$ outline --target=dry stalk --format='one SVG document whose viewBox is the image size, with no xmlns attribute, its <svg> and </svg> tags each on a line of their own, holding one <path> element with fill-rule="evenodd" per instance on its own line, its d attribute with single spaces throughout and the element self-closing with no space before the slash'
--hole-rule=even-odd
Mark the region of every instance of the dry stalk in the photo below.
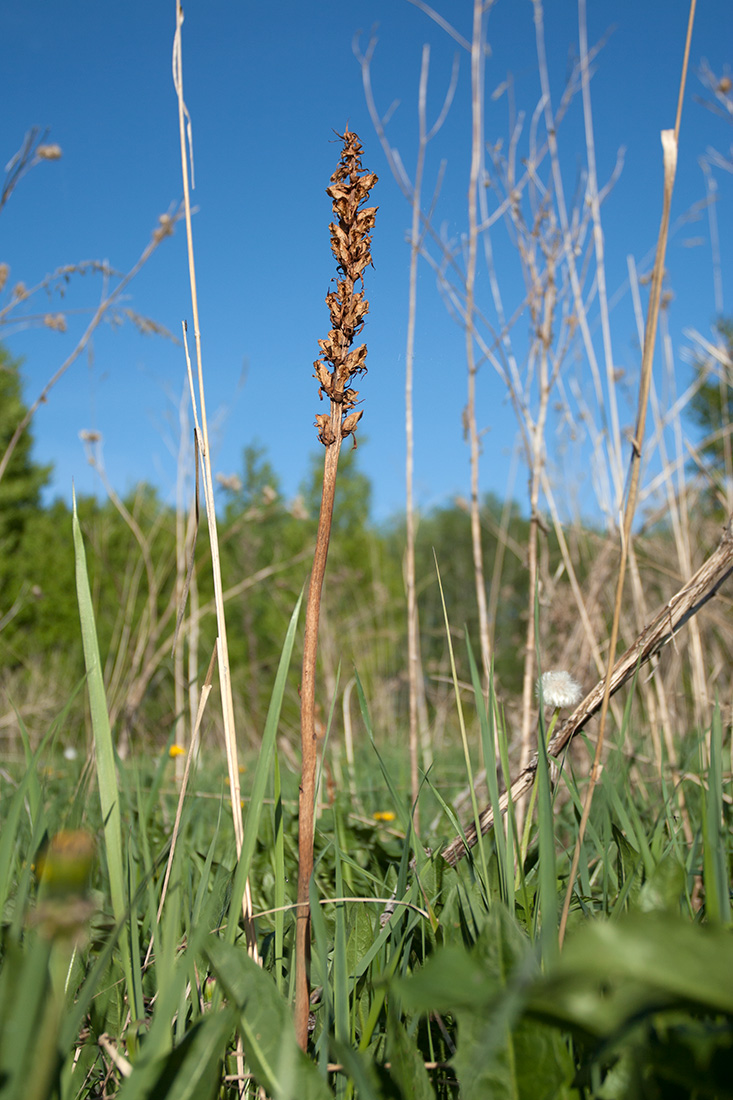
<svg viewBox="0 0 733 1100">
<path fill-rule="evenodd" d="M 415 333 L 416 322 L 418 261 L 422 245 L 422 235 L 420 227 L 421 195 L 427 143 L 426 106 L 430 47 L 426 43 L 423 48 L 419 90 L 419 139 L 414 188 L 412 194 L 412 218 L 410 244 L 410 262 L 405 381 L 405 427 L 406 457 L 405 462 L 406 516 L 405 583 L 407 602 L 408 685 L 409 695 L 409 735 L 411 798 L 414 809 L 415 829 L 419 832 L 419 763 L 418 759 L 419 725 L 418 692 L 422 682 L 419 642 L 419 628 L 415 568 L 415 517 L 413 493 L 414 485 L 414 442 L 413 387 Z"/>
<path fill-rule="evenodd" d="M 635 675 L 636 671 L 674 640 L 679 630 L 715 596 L 723 583 L 733 574 L 733 517 L 732 513 L 718 546 L 695 574 L 662 608 L 615 664 L 610 675 L 600 680 L 556 731 L 548 746 L 548 754 L 557 758 L 568 744 L 585 726 L 590 718 L 601 709 L 607 684 L 611 696 Z M 536 754 L 500 800 L 501 813 L 506 812 L 509 800 L 513 802 L 522 797 L 532 786 L 537 767 Z M 466 845 L 461 837 L 456 838 L 441 852 L 447 862 L 454 866 L 477 841 L 476 826 L 471 822 L 465 829 Z M 484 835 L 493 825 L 493 814 L 490 806 L 480 813 L 479 822 L 481 831 Z"/>
<path fill-rule="evenodd" d="M 674 131 L 662 131 L 661 135 L 664 155 L 664 187 L 662 216 L 652 280 L 643 349 L 637 421 L 632 446 L 629 481 L 621 539 L 621 555 L 612 628 L 609 646 L 609 673 L 606 678 L 601 709 L 599 732 L 593 764 L 578 831 L 570 874 L 559 927 L 559 942 L 562 947 L 586 825 L 590 812 L 594 789 L 600 774 L 606 721 L 611 691 L 611 675 L 616 649 L 623 596 L 626 565 L 637 499 L 642 453 L 662 285 L 672 196 L 676 169 L 680 126 L 696 1 L 691 0 Z"/>
<path fill-rule="evenodd" d="M 198 500 L 186 521 L 184 498 L 188 461 L 188 420 L 186 391 L 184 386 L 179 407 L 180 434 L 177 467 L 175 524 L 176 546 L 176 568 L 175 593 L 176 605 L 179 609 L 178 631 L 187 601 L 186 596 L 194 570 L 188 568 L 188 562 L 193 563 L 198 526 Z M 186 679 L 184 669 L 184 646 L 173 644 L 174 685 L 175 745 L 181 749 L 186 749 Z M 182 755 L 175 758 L 176 779 L 181 783 L 184 773 L 184 761 Z"/>
<path fill-rule="evenodd" d="M 308 1041 L 309 1003 L 310 919 L 309 890 L 313 867 L 313 855 L 317 754 L 315 679 L 321 597 L 330 538 L 339 455 L 343 439 L 354 433 L 362 412 L 354 409 L 359 393 L 350 386 L 353 379 L 366 371 L 366 344 L 351 348 L 355 338 L 361 331 L 369 307 L 363 287 L 363 271 L 371 262 L 371 232 L 375 224 L 376 208 L 363 206 L 378 178 L 361 167 L 362 146 L 356 134 L 346 129 L 341 138 L 343 145 L 339 164 L 326 191 L 333 203 L 334 221 L 330 224 L 331 248 L 337 263 L 338 276 L 335 289 L 326 295 L 332 325 L 327 339 L 318 341 L 322 353 L 314 364 L 321 399 L 324 395 L 330 402 L 330 412 L 316 415 L 317 434 L 325 449 L 322 499 L 307 602 L 301 687 L 301 779 L 299 791 L 299 835 L 298 914 L 296 922 L 296 980 L 295 1025 L 297 1041 L 305 1051 Z"/>
<path fill-rule="evenodd" d="M 483 113 L 485 53 L 484 30 L 484 14 L 486 7 L 484 0 L 474 0 L 471 51 L 471 154 L 468 197 L 468 232 L 465 286 L 465 342 L 468 380 L 465 416 L 470 452 L 470 521 L 475 584 L 479 622 L 479 638 L 486 692 L 488 697 L 491 659 L 489 644 L 489 624 L 483 561 L 479 489 L 480 441 L 476 415 L 476 379 L 478 367 L 476 362 L 474 332 L 474 301 L 479 234 L 477 196 L 483 165 L 484 131 Z"/>
<path fill-rule="evenodd" d="M 416 322 L 418 261 L 425 248 L 425 235 L 431 228 L 429 214 L 426 220 L 422 210 L 422 188 L 428 144 L 440 131 L 450 109 L 457 84 L 458 66 L 455 58 L 452 74 L 441 109 L 433 125 L 428 129 L 426 109 L 430 51 L 428 44 L 423 47 L 418 97 L 418 147 L 414 183 L 408 179 L 399 155 L 388 141 L 383 120 L 377 110 L 371 84 L 370 66 L 377 40 L 372 37 L 363 56 L 355 45 L 355 52 L 361 65 L 363 85 L 370 116 L 392 172 L 411 208 L 410 263 L 406 344 L 405 397 L 405 423 L 406 457 L 405 465 L 406 505 L 405 584 L 407 607 L 410 775 L 412 803 L 415 807 L 415 825 L 419 830 L 419 818 L 417 806 L 418 784 L 418 743 L 422 747 L 423 765 L 428 766 L 432 759 L 432 747 L 429 737 L 419 638 L 419 626 L 415 571 L 416 521 L 414 503 L 414 451 L 413 406 L 414 353 Z M 431 208 L 435 205 L 440 186 L 441 169 Z"/>
<path fill-rule="evenodd" d="M 236 852 L 239 859 L 243 841 L 243 826 L 235 724 L 220 562 L 206 411 L 192 230 L 186 131 L 187 110 L 183 94 L 182 55 L 182 37 L 183 11 L 180 0 L 176 0 L 176 28 L 173 53 L 173 73 L 178 102 L 179 132 L 189 272 L 197 363 L 198 403 L 200 410 L 200 427 L 186 334 L 186 324 L 182 326 L 196 435 L 199 445 L 212 560 L 212 572 L 216 605 L 218 665 Z M 258 959 L 249 882 L 246 882 L 243 900 L 243 914 L 249 954 Z"/>
</svg>

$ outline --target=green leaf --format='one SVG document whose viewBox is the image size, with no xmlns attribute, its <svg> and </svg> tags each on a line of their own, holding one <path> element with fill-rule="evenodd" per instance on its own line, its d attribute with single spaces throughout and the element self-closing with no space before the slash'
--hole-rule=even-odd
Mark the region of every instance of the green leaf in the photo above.
<svg viewBox="0 0 733 1100">
<path fill-rule="evenodd" d="M 425 964 L 409 978 L 398 980 L 393 984 L 403 1004 L 409 1011 L 425 1013 L 431 1012 L 446 1013 L 462 1007 L 477 1012 L 485 1008 L 496 995 L 499 985 L 482 972 L 467 949 L 456 946 L 449 946 L 433 954 Z"/>
<path fill-rule="evenodd" d="M 253 961 L 244 950 L 217 939 L 209 939 L 205 949 L 213 969 L 227 997 L 238 1009 L 238 1021 L 247 1061 L 262 1087 L 277 1100 L 331 1100 L 330 1091 L 315 1066 L 298 1047 L 289 1009 L 279 993 L 272 977 Z"/>
<path fill-rule="evenodd" d="M 394 1013 L 390 1013 L 387 1029 L 387 1048 L 389 1060 L 391 1064 L 390 1073 L 393 1079 L 398 1086 L 404 1100 L 434 1100 L 434 1092 L 424 1063 L 423 1056 L 414 1039 L 410 1038 L 405 1028 Z"/>
<path fill-rule="evenodd" d="M 612 824 L 613 837 L 618 851 L 617 872 L 620 892 L 616 907 L 620 909 L 630 901 L 635 901 L 638 897 L 641 889 L 642 869 L 642 857 L 635 847 L 630 843 L 621 830 L 616 824 Z"/>
<path fill-rule="evenodd" d="M 292 614 L 281 654 L 259 752 L 244 829 L 242 846 L 233 885 L 226 936 L 229 943 L 233 943 L 238 927 L 244 893 L 256 844 L 263 804 L 281 711 L 283 698 L 296 632 L 302 597 L 301 591 Z"/>
<path fill-rule="evenodd" d="M 708 1012 L 733 1014 L 733 937 L 722 928 L 694 925 L 670 914 L 632 914 L 616 922 L 596 921 L 587 923 L 569 936 L 559 961 L 545 979 L 538 982 L 529 999 L 529 1009 L 561 1027 L 569 1025 L 583 1032 L 599 1036 L 610 1036 L 637 1015 L 675 1006 L 691 1007 Z"/>
<path fill-rule="evenodd" d="M 361 960 L 373 943 L 375 938 L 375 922 L 370 911 L 370 907 L 360 903 L 349 905 L 349 933 L 346 948 L 346 963 L 349 974 L 354 975 Z"/>
<path fill-rule="evenodd" d="M 165 1058 L 160 1075 L 152 1088 L 147 1094 L 157 1100 L 207 1100 L 215 1095 L 221 1086 L 221 1064 L 226 1054 L 229 1038 L 233 1035 L 237 1021 L 237 1011 L 231 1007 L 205 1017 L 190 1028 L 182 1042 Z"/>
<path fill-rule="evenodd" d="M 52 950 L 51 943 L 33 934 L 23 948 L 12 942 L 5 948 L 0 980 L 0 1093 L 5 1100 L 44 1100 L 56 1063 L 56 1046 L 59 1023 L 59 1004 L 49 987 L 49 962 Z"/>
<path fill-rule="evenodd" d="M 458 1035 L 457 1050 L 453 1063 L 460 1085 L 460 1100 L 557 1100 L 578 1096 L 571 1086 L 574 1073 L 573 1059 L 561 1035 L 555 1030 L 538 1022 L 523 1020 L 516 1021 L 506 998 L 502 998 L 488 1016 L 464 1012 L 458 1013 Z"/>
<path fill-rule="evenodd" d="M 684 897 L 685 879 L 685 868 L 675 850 L 670 848 L 662 857 L 641 887 L 638 896 L 638 908 L 645 912 L 667 910 L 672 913 L 679 913 L 680 900 Z"/>
<path fill-rule="evenodd" d="M 81 627 L 99 790 L 104 826 L 104 839 L 114 917 L 117 923 L 124 922 L 127 912 L 124 864 L 122 850 L 120 799 L 117 781 L 114 750 L 108 712 L 82 533 L 78 518 L 74 496 L 72 522 L 75 553 L 77 595 Z M 129 1000 L 133 1019 L 143 1019 L 145 1006 L 138 1002 L 139 983 L 134 981 L 130 948 L 126 936 L 121 936 L 120 942 Z"/>
</svg>

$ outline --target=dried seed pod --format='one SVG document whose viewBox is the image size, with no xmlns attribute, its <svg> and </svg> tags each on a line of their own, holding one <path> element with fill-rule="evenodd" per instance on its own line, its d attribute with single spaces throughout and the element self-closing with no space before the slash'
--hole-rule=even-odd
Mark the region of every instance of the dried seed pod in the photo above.
<svg viewBox="0 0 733 1100">
<path fill-rule="evenodd" d="M 330 422 L 331 418 L 328 414 L 317 414 L 315 420 L 318 431 L 318 436 L 321 442 L 326 446 L 328 446 L 337 440 Z"/>
<path fill-rule="evenodd" d="M 342 438 L 345 438 L 354 432 L 364 410 L 359 409 L 351 413 L 343 419 L 341 428 Z"/>
</svg>

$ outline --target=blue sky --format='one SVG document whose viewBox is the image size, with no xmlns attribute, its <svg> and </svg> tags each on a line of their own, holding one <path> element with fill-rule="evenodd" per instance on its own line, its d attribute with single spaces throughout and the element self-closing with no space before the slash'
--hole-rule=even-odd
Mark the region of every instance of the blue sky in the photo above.
<svg viewBox="0 0 733 1100">
<path fill-rule="evenodd" d="M 405 334 L 407 319 L 409 208 L 392 176 L 370 120 L 352 42 L 378 35 L 371 80 L 381 113 L 395 102 L 388 135 L 412 175 L 417 145 L 417 89 L 423 43 L 431 45 L 429 117 L 438 111 L 457 51 L 460 65 L 457 93 L 446 123 L 429 148 L 424 192 L 431 194 L 442 159 L 447 165 L 434 221 L 454 243 L 465 233 L 470 130 L 468 54 L 408 0 L 259 4 L 189 1 L 183 31 L 184 85 L 193 124 L 196 184 L 194 229 L 204 361 L 215 470 L 226 475 L 241 472 L 243 446 L 257 441 L 266 447 L 287 496 L 294 496 L 318 445 L 312 419 L 319 408 L 311 364 L 329 324 L 324 298 L 335 270 L 328 243 L 329 202 L 324 192 L 339 155 L 333 132 L 348 125 L 362 137 L 365 165 L 381 177 L 373 198 L 380 207 L 373 241 L 374 269 L 367 272 L 369 373 L 360 387 L 364 409 L 360 463 L 374 484 L 374 515 L 383 519 L 403 508 Z M 7 290 L 20 279 L 30 287 L 60 265 L 101 258 L 122 272 L 134 265 L 159 217 L 179 202 L 182 193 L 176 102 L 170 73 L 175 4 L 137 0 L 121 5 L 81 0 L 62 6 L 29 0 L 0 8 L 4 86 L 0 154 L 7 163 L 32 125 L 44 127 L 64 151 L 61 161 L 38 166 L 20 184 L 0 216 L 0 259 L 12 268 Z M 678 0 L 663 5 L 632 0 L 590 0 L 588 40 L 608 39 L 596 62 L 591 86 L 599 180 L 602 186 L 625 146 L 623 171 L 603 209 L 609 294 L 624 291 L 628 255 L 647 268 L 659 225 L 662 188 L 660 130 L 673 126 L 688 7 Z M 147 478 L 172 500 L 176 477 L 177 419 L 186 366 L 181 348 L 169 341 L 106 324 L 94 335 L 93 352 L 71 366 L 35 419 L 36 457 L 56 467 L 49 496 L 100 490 L 79 438 L 81 429 L 101 432 L 106 473 L 119 493 Z M 423 508 L 468 491 L 468 452 L 460 431 L 466 384 L 464 334 L 446 310 L 431 269 L 423 262 L 419 280 L 415 372 L 416 490 Z M 729 148 L 730 128 L 694 100 L 704 92 L 696 74 L 703 57 L 719 75 L 732 60 L 733 10 L 728 0 L 698 5 L 673 207 L 673 222 L 706 197 L 700 160 L 708 147 Z M 65 299 L 24 304 L 0 336 L 23 364 L 26 398 L 32 400 L 74 346 L 103 290 L 98 276 L 73 279 Z M 507 143 L 509 98 L 491 94 L 511 76 L 514 102 L 531 116 L 539 97 L 532 5 L 526 0 L 498 0 L 488 20 L 486 138 Z M 709 336 L 716 310 L 708 217 L 679 226 L 668 248 L 667 265 L 673 298 L 667 317 L 680 390 L 692 372 L 682 353 L 690 326 Z M 133 283 L 126 305 L 179 335 L 182 319 L 191 317 L 184 234 L 180 227 Z M 487 364 L 479 377 L 479 422 L 484 434 L 482 488 L 504 494 L 517 427 L 502 383 Z M 557 105 L 578 46 L 577 8 L 570 1 L 546 5 L 546 39 L 553 104 Z M 614 362 L 632 381 L 640 359 L 633 310 L 626 290 L 611 314 Z M 571 196 L 585 165 L 582 107 L 576 97 L 559 132 L 566 195 Z M 519 266 L 506 235 L 498 228 L 491 242 L 508 312 L 522 299 Z M 576 450 L 554 466 L 565 478 L 585 476 L 586 490 L 565 483 L 566 495 L 588 503 L 589 458 Z M 733 176 L 720 172 L 717 213 L 721 242 L 733 240 Z M 33 327 L 24 319 L 39 310 L 70 310 L 65 335 Z M 461 0 L 436 4 L 464 37 L 471 37 L 471 5 Z M 476 286 L 479 303 L 491 314 L 488 280 L 482 269 Z M 526 350 L 528 321 L 524 314 L 515 329 L 518 352 Z M 568 368 L 586 386 L 581 354 L 572 353 Z M 723 307 L 730 310 L 728 274 L 723 247 Z M 527 477 L 520 466 L 513 493 L 522 501 Z M 550 449 L 562 428 L 550 427 Z"/>
</svg>

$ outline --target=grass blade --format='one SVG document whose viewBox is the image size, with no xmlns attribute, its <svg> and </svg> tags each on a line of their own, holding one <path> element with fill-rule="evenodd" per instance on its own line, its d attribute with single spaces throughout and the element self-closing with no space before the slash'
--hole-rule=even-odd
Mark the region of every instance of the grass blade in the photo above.
<svg viewBox="0 0 733 1100">
<path fill-rule="evenodd" d="M 234 880 L 226 937 L 228 943 L 233 943 L 236 935 L 239 915 L 256 843 L 263 804 L 281 711 L 287 676 L 289 669 L 302 599 L 302 592 L 292 613 L 281 655 L 271 698 L 254 776 L 244 831 L 242 847 Z"/>
<path fill-rule="evenodd" d="M 74 496 L 72 521 L 75 556 L 76 582 L 89 701 L 93 733 L 95 757 L 104 831 L 104 842 L 114 916 L 117 923 L 123 922 L 126 916 L 125 873 L 122 846 L 120 802 L 112 735 L 110 726 L 83 539 Z M 144 1015 L 143 1005 L 137 1003 L 136 984 L 133 979 L 132 960 L 127 938 L 123 935 L 119 940 L 131 1014 L 133 1019 L 142 1019 Z"/>
</svg>

